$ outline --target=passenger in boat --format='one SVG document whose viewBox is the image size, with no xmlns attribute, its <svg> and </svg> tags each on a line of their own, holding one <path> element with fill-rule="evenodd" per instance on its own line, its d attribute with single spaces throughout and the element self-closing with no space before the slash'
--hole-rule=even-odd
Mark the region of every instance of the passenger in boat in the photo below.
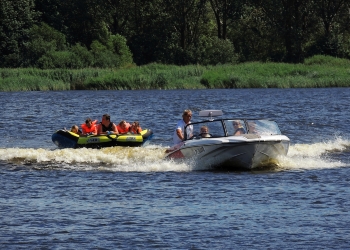
<svg viewBox="0 0 350 250">
<path fill-rule="evenodd" d="M 256 128 L 256 123 L 253 121 L 249 121 L 248 124 L 249 129 L 248 127 L 248 133 L 251 134 L 258 134 L 258 132 Z"/>
<path fill-rule="evenodd" d="M 203 138 L 207 138 L 212 136 L 209 134 L 209 128 L 206 126 L 202 126 L 200 129 L 200 136 Z"/>
<path fill-rule="evenodd" d="M 117 125 L 117 129 L 120 134 L 125 134 L 129 132 L 131 125 L 124 120 L 123 120 Z"/>
<path fill-rule="evenodd" d="M 87 118 L 84 124 L 81 125 L 82 129 L 82 134 L 85 135 L 97 135 L 97 128 L 96 126 L 97 120 L 92 121 L 91 118 Z"/>
<path fill-rule="evenodd" d="M 77 125 L 73 125 L 71 128 L 70 132 L 72 132 L 78 135 L 79 135 L 83 132 L 80 131 L 78 126 Z"/>
<path fill-rule="evenodd" d="M 234 122 L 233 120 L 234 134 L 233 134 L 234 136 L 239 135 L 247 133 L 246 132 L 242 125 L 240 121 L 236 120 Z"/>
<path fill-rule="evenodd" d="M 131 126 L 130 128 L 130 132 L 133 134 L 141 134 L 142 128 L 141 128 L 139 123 L 138 121 L 134 121 Z"/>
<path fill-rule="evenodd" d="M 183 119 L 179 121 L 178 122 L 176 126 L 175 130 L 173 134 L 173 143 L 176 144 L 180 143 L 181 142 L 185 139 L 184 136 L 184 129 L 186 125 L 191 123 L 190 121 L 192 117 L 192 111 L 188 109 L 186 110 L 184 110 L 182 117 Z M 187 127 L 186 135 L 187 133 L 187 139 L 191 138 L 193 135 L 193 126 L 191 125 Z"/>
<path fill-rule="evenodd" d="M 110 121 L 110 115 L 108 114 L 104 114 L 102 117 L 102 121 L 100 123 L 98 127 L 98 135 L 105 134 L 116 134 L 118 135 L 119 133 L 117 129 L 117 127 L 114 123 Z"/>
</svg>

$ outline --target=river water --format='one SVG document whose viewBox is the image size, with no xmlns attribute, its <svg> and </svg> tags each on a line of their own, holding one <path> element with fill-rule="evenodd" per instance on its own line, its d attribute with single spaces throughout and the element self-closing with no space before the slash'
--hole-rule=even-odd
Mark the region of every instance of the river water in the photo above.
<svg viewBox="0 0 350 250">
<path fill-rule="evenodd" d="M 4 249 L 242 249 L 347 249 L 350 244 L 350 134 L 349 118 L 350 88 L 329 88 L 325 89 L 255 89 L 112 91 L 12 92 L 0 92 L 0 132 L 2 136 L 0 143 L 0 245 Z M 198 111 L 204 109 L 222 109 L 225 117 L 271 118 L 278 123 L 282 132 L 292 140 L 288 156 L 279 158 L 280 166 L 272 170 L 245 172 L 221 172 L 199 171 L 189 163 L 177 163 L 163 159 L 165 149 L 171 146 L 173 130 L 183 111 L 188 108 L 194 112 L 193 121 L 199 120 Z M 58 150 L 51 140 L 53 131 L 76 124 L 80 125 L 88 117 L 100 120 L 103 113 L 110 113 L 113 122 L 138 120 L 143 128 L 151 128 L 154 132 L 154 138 L 148 146 L 142 148 L 68 149 Z"/>
</svg>

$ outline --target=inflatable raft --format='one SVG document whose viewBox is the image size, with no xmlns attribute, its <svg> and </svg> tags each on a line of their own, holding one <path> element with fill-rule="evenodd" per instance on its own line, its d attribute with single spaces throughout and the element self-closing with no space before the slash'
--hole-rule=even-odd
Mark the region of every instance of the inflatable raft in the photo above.
<svg viewBox="0 0 350 250">
<path fill-rule="evenodd" d="M 59 130 L 55 132 L 52 136 L 52 141 L 60 148 L 99 148 L 117 146 L 122 146 L 137 147 L 144 146 L 149 143 L 153 136 L 153 132 L 149 129 L 145 129 L 139 134 L 131 134 L 131 133 L 119 135 L 98 135 L 80 136 L 76 134 L 66 130 Z"/>
</svg>

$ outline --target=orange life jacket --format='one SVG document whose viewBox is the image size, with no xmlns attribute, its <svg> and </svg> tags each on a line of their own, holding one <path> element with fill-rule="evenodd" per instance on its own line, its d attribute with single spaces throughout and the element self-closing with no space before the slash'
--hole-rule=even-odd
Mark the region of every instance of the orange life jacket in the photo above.
<svg viewBox="0 0 350 250">
<path fill-rule="evenodd" d="M 83 134 L 91 133 L 92 132 L 96 132 L 94 133 L 98 132 L 96 130 L 96 126 L 97 120 L 95 120 L 94 122 L 93 120 L 91 127 L 89 128 L 85 123 L 81 125 L 83 132 Z"/>
<path fill-rule="evenodd" d="M 139 127 L 136 129 L 133 128 L 135 127 L 131 127 L 130 130 L 131 133 L 136 134 L 141 134 L 142 129 L 143 128 Z"/>
<path fill-rule="evenodd" d="M 123 129 L 118 123 L 117 128 L 117 129 L 119 133 L 124 134 L 128 132 L 129 132 L 130 126 L 132 126 L 128 123 L 126 123 L 126 127 Z"/>
</svg>

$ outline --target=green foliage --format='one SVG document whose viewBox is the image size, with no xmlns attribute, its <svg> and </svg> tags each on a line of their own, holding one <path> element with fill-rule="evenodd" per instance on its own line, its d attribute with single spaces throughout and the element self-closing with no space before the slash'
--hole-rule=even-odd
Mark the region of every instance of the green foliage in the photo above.
<svg viewBox="0 0 350 250">
<path fill-rule="evenodd" d="M 64 35 L 43 22 L 39 25 L 34 25 L 30 31 L 30 41 L 27 45 L 25 64 L 27 66 L 34 66 L 43 69 L 52 69 L 57 68 L 70 69 L 74 69 L 90 67 L 111 68 L 117 68 L 132 64 L 132 55 L 126 43 L 126 39 L 119 35 L 110 35 L 104 44 L 96 40 L 91 45 L 91 49 L 90 51 L 84 46 L 78 43 L 70 48 L 66 46 L 66 39 Z"/>
<path fill-rule="evenodd" d="M 164 65 L 158 64 L 150 64 L 144 66 L 118 70 L 119 71 L 113 71 L 107 74 L 95 78 L 91 78 L 86 81 L 86 89 L 116 89 L 120 90 L 133 89 L 172 89 L 195 88 L 204 88 L 199 83 L 200 76 L 201 76 L 204 69 L 203 67 L 190 65 L 181 67 L 179 66 Z"/>
<path fill-rule="evenodd" d="M 27 49 L 26 54 L 26 66 L 32 66 L 36 65 L 42 68 L 50 68 L 49 66 L 45 67 L 43 65 L 49 64 L 53 66 L 53 63 L 45 63 L 42 61 L 48 61 L 47 57 L 53 57 L 50 55 L 56 51 L 62 51 L 66 49 L 66 39 L 64 35 L 51 27 L 44 23 L 38 25 L 34 25 L 31 29 L 29 34 L 30 38 L 30 42 L 27 43 L 26 48 Z M 41 62 L 36 62 L 41 58 Z"/>
<path fill-rule="evenodd" d="M 29 30 L 33 23 L 36 16 L 34 9 L 34 0 L 1 0 L 0 3 L 0 67 L 17 67 L 22 65 L 23 55 L 25 52 L 25 45 L 28 40 L 28 34 Z"/>
<path fill-rule="evenodd" d="M 119 69 L 99 69 L 87 68 L 82 70 L 60 69 L 54 69 L 42 70 L 34 68 L 14 69 L 0 69 L 0 91 L 50 90 L 65 90 L 69 89 L 86 90 L 133 90 L 156 89 L 191 89 L 214 88 L 308 88 L 331 87 L 350 87 L 350 81 L 349 60 L 333 58 L 326 56 L 316 56 L 306 60 L 306 64 L 264 63 L 255 62 L 238 64 L 228 64 L 204 67 L 197 65 L 180 66 L 157 64 L 149 64 L 144 66 Z M 58 58 L 70 58 L 58 53 Z"/>
<path fill-rule="evenodd" d="M 46 69 L 62 68 L 64 69 L 68 68 L 72 69 L 73 68 L 77 68 L 76 65 L 76 61 L 72 59 L 74 54 L 68 51 L 53 51 L 48 53 L 43 56 L 37 61 L 37 66 L 38 64 L 39 68 Z"/>
<path fill-rule="evenodd" d="M 320 65 L 327 66 L 346 67 L 350 67 L 350 60 L 346 59 L 333 57 L 331 56 L 319 55 L 315 55 L 315 56 L 305 59 L 304 65 Z"/>
<path fill-rule="evenodd" d="M 196 50 L 199 57 L 194 63 L 205 65 L 211 65 L 231 63 L 237 63 L 237 56 L 234 51 L 234 47 L 232 43 L 228 40 L 220 39 L 216 37 L 203 37 L 200 41 L 199 46 L 196 46 Z"/>
<path fill-rule="evenodd" d="M 234 65 L 227 65 L 217 66 L 204 72 L 202 76 L 201 83 L 208 88 L 307 88 L 330 87 L 350 87 L 350 71 L 348 70 L 349 60 L 335 58 L 323 56 L 315 56 L 315 57 L 307 59 L 305 64 L 266 63 L 257 63 L 257 62 Z"/>
<path fill-rule="evenodd" d="M 64 83 L 63 81 L 59 80 L 50 80 L 46 78 L 37 77 L 35 76 L 30 76 L 28 75 L 22 78 L 13 77 L 9 77 L 4 79 L 0 77 L 0 91 L 51 91 L 64 90 L 68 90 L 71 88 L 70 87 L 69 83 Z"/>
<path fill-rule="evenodd" d="M 122 67 L 124 66 L 132 63 L 132 55 L 128 46 L 127 46 L 125 37 L 122 36 L 118 34 L 116 35 L 111 35 L 108 41 L 109 47 L 115 55 L 117 57 L 116 59 L 117 63 L 116 67 Z"/>
<path fill-rule="evenodd" d="M 132 63 L 132 55 L 126 43 L 126 39 L 119 35 L 111 35 L 108 39 L 104 44 L 96 40 L 92 42 L 91 46 L 91 52 L 94 57 L 94 61 L 93 65 L 94 67 L 109 68 L 113 67 L 117 68 L 125 66 Z"/>
<path fill-rule="evenodd" d="M 92 53 L 89 52 L 87 48 L 79 44 L 77 44 L 71 48 L 70 51 L 72 54 L 73 59 L 75 62 L 76 69 L 77 68 L 81 68 L 92 67 L 93 65 L 94 59 Z"/>
</svg>

